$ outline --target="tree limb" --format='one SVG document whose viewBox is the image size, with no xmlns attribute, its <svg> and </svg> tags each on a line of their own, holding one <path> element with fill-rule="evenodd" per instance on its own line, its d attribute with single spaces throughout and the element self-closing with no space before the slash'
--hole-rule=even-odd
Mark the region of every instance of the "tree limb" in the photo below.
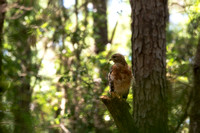
<svg viewBox="0 0 200 133">
<path fill-rule="evenodd" d="M 130 107 L 129 104 L 122 99 L 116 98 L 118 97 L 111 98 L 107 96 L 101 96 L 100 98 L 101 100 L 105 105 L 112 116 L 114 120 L 116 125 L 120 131 L 120 132 L 125 133 L 132 133 L 136 132 L 136 129 L 134 127 L 134 123 L 133 118 L 129 111 Z"/>
</svg>

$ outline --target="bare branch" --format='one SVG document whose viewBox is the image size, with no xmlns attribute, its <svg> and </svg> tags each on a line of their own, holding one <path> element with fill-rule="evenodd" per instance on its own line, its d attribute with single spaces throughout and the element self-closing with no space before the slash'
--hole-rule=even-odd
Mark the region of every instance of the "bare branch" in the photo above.
<svg viewBox="0 0 200 133">
<path fill-rule="evenodd" d="M 117 21 L 113 30 L 110 41 L 109 42 L 111 45 L 113 41 L 113 40 L 116 30 L 118 23 L 118 21 Z"/>
<path fill-rule="evenodd" d="M 60 126 L 62 130 L 66 133 L 70 133 L 70 131 L 64 126 L 65 125 L 61 123 Z"/>
<path fill-rule="evenodd" d="M 132 133 L 136 132 L 136 130 L 134 126 L 134 122 L 132 116 L 129 111 L 130 106 L 129 105 L 127 102 L 122 99 L 116 98 L 118 97 L 111 98 L 107 96 L 101 96 L 100 98 L 101 100 L 105 105 L 112 116 L 115 122 L 115 123 L 119 130 L 123 133 Z"/>
</svg>

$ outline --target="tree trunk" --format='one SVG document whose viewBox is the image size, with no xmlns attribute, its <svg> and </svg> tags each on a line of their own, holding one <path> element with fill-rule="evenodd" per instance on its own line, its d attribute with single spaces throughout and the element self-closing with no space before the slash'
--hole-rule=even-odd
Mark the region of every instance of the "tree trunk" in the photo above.
<svg viewBox="0 0 200 133">
<path fill-rule="evenodd" d="M 3 50 L 2 52 L 3 46 L 3 41 L 2 43 L 3 35 L 2 37 L 3 33 L 3 28 L 5 16 L 6 1 L 7 0 L 0 0 L 0 75 L 4 74 L 3 73 L 2 66 Z M 0 86 L 0 93 L 5 89 L 3 88 L 2 88 L 1 84 Z M 2 79 L 2 77 L 0 77 L 0 82 Z"/>
<path fill-rule="evenodd" d="M 2 123 L 3 119 L 5 115 L 4 110 L 5 112 L 5 108 L 2 106 L 4 106 L 2 102 L 2 96 L 6 89 L 4 85 L 3 86 L 4 79 L 2 66 L 3 66 L 2 62 L 3 54 L 3 50 L 2 52 L 3 46 L 3 41 L 2 43 L 3 37 L 3 28 L 5 16 L 6 0 L 0 0 L 0 123 Z M 0 132 L 3 133 L 5 132 L 6 133 L 7 131 L 4 124 L 1 124 L 0 125 Z"/>
<path fill-rule="evenodd" d="M 13 39 L 11 44 L 16 48 L 15 52 L 13 52 L 16 58 L 16 63 L 20 63 L 17 65 L 20 67 L 16 67 L 16 71 L 19 71 L 19 74 L 12 75 L 11 79 L 12 78 L 14 82 L 12 87 L 13 99 L 12 111 L 14 116 L 14 133 L 30 133 L 34 132 L 33 123 L 30 107 L 32 94 L 32 91 L 30 83 L 31 83 L 31 77 L 35 72 L 33 68 L 34 68 L 34 64 L 32 62 L 32 54 L 31 45 L 35 46 L 36 41 L 36 37 L 33 35 L 29 35 L 30 29 L 20 23 L 23 21 L 20 17 L 17 22 L 12 20 L 8 20 L 10 27 L 20 27 L 19 30 L 12 31 L 12 33 L 8 34 L 12 37 L 13 35 L 15 38 L 15 40 Z M 23 32 L 23 36 L 21 35 Z"/>
<path fill-rule="evenodd" d="M 26 78 L 28 77 L 24 77 L 23 81 L 24 80 L 25 80 L 19 88 L 14 88 L 14 100 L 12 109 L 14 116 L 14 120 L 15 124 L 14 133 L 32 133 L 34 132 L 33 127 L 32 119 L 30 110 L 31 96 L 30 85 L 30 81 L 25 81 L 27 80 L 31 80 Z"/>
<path fill-rule="evenodd" d="M 97 54 L 105 50 L 105 47 L 108 42 L 107 25 L 107 12 L 106 14 L 107 8 L 107 0 L 93 0 L 94 10 L 96 10 L 96 12 L 93 12 L 93 19 L 94 23 L 93 28 L 94 26 L 93 31 L 93 35 L 95 39 L 95 53 Z"/>
<path fill-rule="evenodd" d="M 25 26 L 20 32 L 24 33 L 25 38 L 23 39 L 27 41 L 18 41 L 18 45 L 17 49 L 23 49 L 23 52 L 18 51 L 18 53 L 17 53 L 19 57 L 26 57 L 24 58 L 18 59 L 21 61 L 21 65 L 25 67 L 20 69 L 20 70 L 22 74 L 18 78 L 19 85 L 16 84 L 14 88 L 13 89 L 14 94 L 12 110 L 13 111 L 15 124 L 14 133 L 30 133 L 34 132 L 33 126 L 33 122 L 31 113 L 30 108 L 32 94 L 31 85 L 30 87 L 31 77 L 31 73 L 35 71 L 32 70 L 33 66 L 32 61 L 31 41 L 31 40 L 36 37 L 28 35 L 28 31 Z"/>
<path fill-rule="evenodd" d="M 193 133 L 200 133 L 200 84 L 199 86 L 200 80 L 200 36 L 199 39 L 196 53 L 195 60 L 193 68 L 194 81 L 193 94 L 192 101 L 192 105 L 190 115 L 190 131 L 188 132 Z"/>
<path fill-rule="evenodd" d="M 132 9 L 132 52 L 132 56 L 133 72 L 135 79 L 136 83 L 133 88 L 133 105 L 134 109 L 133 116 L 135 124 L 138 129 L 139 133 L 164 133 L 168 132 L 167 119 L 166 88 L 167 90 L 166 81 L 166 33 L 165 29 L 168 18 L 168 13 L 167 0 L 159 1 L 149 0 L 148 2 L 136 0 L 130 0 Z"/>
<path fill-rule="evenodd" d="M 108 38 L 107 21 L 107 0 L 92 0 L 93 6 L 94 6 L 93 15 L 93 37 L 95 40 L 95 47 L 94 51 L 97 55 L 98 54 L 102 52 L 105 51 L 105 48 L 108 42 Z M 94 123 L 95 132 L 97 133 L 104 132 L 109 132 L 108 127 L 108 125 L 107 127 L 103 118 L 104 114 L 104 113 L 102 110 L 102 108 L 100 102 L 102 102 L 98 100 L 100 95 L 103 93 L 103 89 L 100 89 L 96 87 L 95 86 L 93 98 L 93 102 L 92 104 L 95 109 L 96 107 L 96 109 L 92 111 L 92 112 Z M 97 67 L 99 68 L 101 81 L 100 88 L 104 88 L 106 87 L 108 83 L 107 78 L 107 73 L 108 67 L 109 67 L 107 63 L 96 64 Z M 96 106 L 99 105 L 101 106 Z"/>
<path fill-rule="evenodd" d="M 0 47 L 2 51 L 2 32 L 3 32 L 3 23 L 4 23 L 4 19 L 5 19 L 5 8 L 6 8 L 6 0 L 0 0 Z M 0 63 L 2 63 L 0 62 Z M 0 65 L 1 65 L 1 64 Z"/>
</svg>

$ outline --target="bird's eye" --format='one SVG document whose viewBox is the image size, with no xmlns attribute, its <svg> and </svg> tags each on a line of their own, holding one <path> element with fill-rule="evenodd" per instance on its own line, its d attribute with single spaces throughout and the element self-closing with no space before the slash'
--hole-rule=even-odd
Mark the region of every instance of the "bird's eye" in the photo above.
<svg viewBox="0 0 200 133">
<path fill-rule="evenodd" d="M 116 56 L 113 56 L 113 58 L 116 58 Z"/>
</svg>

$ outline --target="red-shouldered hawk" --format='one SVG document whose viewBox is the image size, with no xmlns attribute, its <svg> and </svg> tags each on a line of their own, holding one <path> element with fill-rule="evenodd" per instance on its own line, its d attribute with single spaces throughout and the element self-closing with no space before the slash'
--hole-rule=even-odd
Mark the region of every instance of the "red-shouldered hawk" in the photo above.
<svg viewBox="0 0 200 133">
<path fill-rule="evenodd" d="M 110 93 L 112 98 L 113 92 L 118 95 L 120 98 L 124 98 L 126 99 L 128 95 L 130 86 L 131 86 L 132 74 L 132 73 L 123 55 L 117 53 L 113 55 L 112 55 L 111 59 L 109 60 L 114 62 L 114 64 L 111 68 L 111 70 L 108 75 L 109 84 L 110 88 Z"/>
</svg>

